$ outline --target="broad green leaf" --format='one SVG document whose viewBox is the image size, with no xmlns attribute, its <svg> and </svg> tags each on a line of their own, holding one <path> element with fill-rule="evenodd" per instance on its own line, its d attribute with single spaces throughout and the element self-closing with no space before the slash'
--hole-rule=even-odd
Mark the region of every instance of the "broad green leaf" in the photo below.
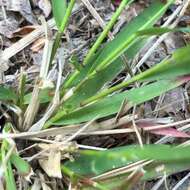
<svg viewBox="0 0 190 190">
<path fill-rule="evenodd" d="M 190 163 L 190 147 L 178 147 L 166 145 L 145 145 L 143 148 L 139 146 L 132 145 L 123 147 L 115 148 L 103 151 L 92 151 L 90 150 L 80 151 L 80 154 L 77 154 L 74 161 L 68 161 L 63 165 L 72 171 L 80 175 L 87 176 L 95 176 L 117 168 L 123 167 L 131 163 L 136 162 L 140 160 L 154 160 L 158 162 L 175 163 L 180 163 L 186 162 Z"/>
<path fill-rule="evenodd" d="M 1 101 L 6 100 L 16 100 L 17 98 L 16 94 L 15 93 L 12 89 L 1 85 L 0 88 L 0 100 L 3 100 Z"/>
<path fill-rule="evenodd" d="M 17 171 L 18 171 L 20 175 L 26 176 L 27 175 L 31 172 L 31 168 L 29 164 L 18 155 L 14 153 L 10 156 L 10 160 L 12 164 L 13 164 L 16 169 L 17 167 Z"/>
<path fill-rule="evenodd" d="M 65 115 L 61 112 L 60 112 L 56 115 L 57 116 L 53 118 L 46 124 L 49 125 L 53 124 L 56 125 L 62 125 L 79 123 L 92 120 L 96 117 L 100 118 L 113 114 L 117 113 L 119 110 L 123 101 L 125 100 L 128 102 L 128 106 L 129 108 L 134 105 L 137 105 L 160 95 L 165 92 L 170 90 L 182 84 L 189 80 L 184 78 L 185 79 L 175 80 L 163 80 L 138 88 L 134 89 L 114 95 L 110 97 L 105 98 L 97 102 L 82 108 L 78 110 Z"/>
<path fill-rule="evenodd" d="M 153 25 L 157 20 L 161 18 L 161 17 L 167 9 L 174 1 L 175 0 L 169 0 L 167 4 L 162 4 L 160 0 L 155 0 L 151 5 L 151 6 L 146 9 L 139 15 L 128 24 L 116 35 L 115 39 L 110 42 L 106 43 L 102 49 L 100 50 L 95 54 L 93 59 L 89 61 L 89 62 L 84 68 L 84 69 L 79 72 L 76 72 L 70 77 L 69 78 L 64 85 L 65 88 L 69 88 L 74 86 L 78 84 L 81 80 L 83 80 L 93 65 L 93 68 L 105 62 L 107 62 L 103 64 L 107 64 L 113 62 L 117 58 L 129 48 L 134 49 L 134 47 L 132 48 L 131 46 L 138 42 L 139 43 L 142 39 L 137 38 L 135 33 L 139 30 L 145 29 L 153 26 Z M 127 51 L 125 54 L 126 55 L 128 59 L 132 58 L 128 53 Z M 114 65 L 117 65 L 117 61 L 116 64 Z"/>
<path fill-rule="evenodd" d="M 65 0 L 52 0 L 52 5 L 53 13 L 56 23 L 57 26 L 60 31 L 60 29 L 61 25 L 66 12 L 67 6 L 67 1 Z"/>
</svg>

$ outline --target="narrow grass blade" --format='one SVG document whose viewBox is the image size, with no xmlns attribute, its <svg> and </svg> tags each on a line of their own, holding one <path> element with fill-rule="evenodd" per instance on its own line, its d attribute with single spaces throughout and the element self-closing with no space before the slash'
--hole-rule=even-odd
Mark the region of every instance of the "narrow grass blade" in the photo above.
<svg viewBox="0 0 190 190">
<path fill-rule="evenodd" d="M 165 92 L 170 90 L 184 83 L 190 79 L 187 78 L 181 78 L 183 79 L 171 80 L 163 80 L 135 89 L 129 90 L 129 91 L 114 95 L 101 100 L 93 104 L 87 106 L 78 110 L 67 114 L 63 112 L 63 111 L 56 114 L 56 116 L 49 120 L 49 121 L 46 126 L 46 127 L 52 125 L 59 125 L 74 124 L 92 120 L 95 117 L 101 118 L 109 115 L 117 113 L 123 101 L 126 100 L 128 104 L 128 108 L 131 108 L 131 106 L 140 104 L 151 99 L 160 95 Z"/>
<path fill-rule="evenodd" d="M 172 57 L 166 60 L 165 60 L 149 69 L 135 76 L 129 80 L 125 82 L 120 83 L 120 84 L 113 87 L 105 90 L 98 94 L 88 99 L 81 104 L 85 105 L 92 102 L 102 98 L 125 87 L 126 87 L 135 82 L 150 81 L 167 79 L 174 78 L 178 76 L 186 75 L 190 73 L 190 63 L 189 65 L 190 59 L 189 53 L 190 49 L 190 45 L 177 50 L 176 51 L 172 56 Z"/>
<path fill-rule="evenodd" d="M 52 0 L 52 6 L 54 18 L 55 18 L 56 24 L 59 30 L 61 30 L 61 25 L 64 17 L 66 13 L 67 5 L 67 1 L 65 0 Z"/>
<path fill-rule="evenodd" d="M 7 166 L 7 168 L 5 172 L 5 176 L 6 186 L 6 190 L 17 190 L 15 181 L 12 167 L 10 161 L 8 161 Z"/>
<path fill-rule="evenodd" d="M 105 28 L 91 48 L 88 53 L 84 60 L 83 64 L 86 65 L 86 62 L 87 64 L 93 55 L 94 57 L 94 54 L 96 51 L 100 46 L 102 42 L 106 37 L 108 33 L 111 29 L 117 20 L 121 13 L 125 7 L 125 6 L 129 4 L 134 0 L 122 0 L 122 1 L 119 7 L 116 11 L 112 17 L 110 21 Z"/>
<path fill-rule="evenodd" d="M 2 171 L 0 172 L 4 172 L 4 177 L 6 185 L 6 189 L 9 190 L 16 190 L 16 185 L 14 177 L 13 171 L 10 160 L 7 160 L 7 162 L 5 162 L 7 150 L 9 147 L 9 145 L 7 141 L 5 140 L 3 140 L 1 146 L 1 169 Z M 4 130 L 5 131 L 9 130 L 10 125 L 6 125 Z"/>
<path fill-rule="evenodd" d="M 71 17 L 72 10 L 74 6 L 75 2 L 75 0 L 71 0 L 68 5 L 68 6 L 64 15 L 63 14 L 63 18 L 61 18 L 62 16 L 59 17 L 60 21 L 59 22 L 61 23 L 57 23 L 61 25 L 60 26 L 58 25 L 59 27 L 59 31 L 57 32 L 55 40 L 53 45 L 51 57 L 50 62 L 51 64 L 53 60 L 57 51 L 58 47 L 59 47 L 62 35 L 64 32 L 69 21 L 70 15 Z M 60 3 L 64 3 L 63 4 L 62 7 L 64 4 L 65 1 L 66 3 L 66 0 L 61 1 L 59 0 L 54 1 L 56 2 L 56 6 L 59 6 Z M 60 11 L 64 11 L 66 10 L 62 10 Z"/>
<path fill-rule="evenodd" d="M 134 43 L 137 38 L 136 31 L 141 30 L 151 27 L 165 12 L 170 5 L 174 2 L 173 0 L 169 0 L 166 4 L 161 3 L 161 1 L 159 1 L 155 0 L 154 3 L 151 4 L 149 8 L 147 8 L 144 12 L 134 19 L 131 23 L 132 26 L 130 26 L 130 22 L 128 25 L 129 28 L 134 27 L 131 31 L 127 33 L 126 28 L 123 29 L 114 40 L 109 43 L 107 43 L 102 52 L 98 57 L 93 65 L 90 72 L 94 74 L 94 69 L 99 70 L 109 64 L 117 58 L 123 53 L 124 53 L 129 46 L 133 43 Z"/>
<path fill-rule="evenodd" d="M 25 90 L 26 80 L 26 76 L 21 69 L 21 74 L 19 84 L 18 94 L 19 100 L 18 98 L 17 105 L 22 109 L 23 109 L 24 101 Z"/>
<path fill-rule="evenodd" d="M 142 30 L 137 31 L 136 35 L 138 36 L 149 35 L 160 35 L 170 32 L 183 32 L 188 33 L 190 32 L 190 28 L 189 27 L 183 28 L 174 28 L 172 29 L 165 27 L 160 28 L 162 27 L 152 27 L 154 28 L 150 28 Z"/>
<path fill-rule="evenodd" d="M 153 25 L 164 13 L 167 9 L 174 1 L 175 0 L 171 0 L 166 4 L 161 3 L 161 1 L 157 0 L 155 0 L 151 5 L 151 6 L 146 9 L 122 29 L 121 32 L 116 35 L 115 39 L 108 43 L 92 57 L 84 68 L 84 69 L 79 72 L 78 71 L 71 75 L 66 81 L 64 85 L 64 88 L 70 88 L 78 84 L 82 80 L 86 77 L 90 70 L 92 70 L 101 64 L 105 65 L 109 64 L 115 60 L 123 53 L 129 48 L 133 45 L 135 46 L 135 43 L 140 42 L 135 33 L 139 30 L 145 29 L 153 26 Z M 132 58 L 128 54 L 128 52 L 126 52 L 126 56 L 128 59 Z M 130 48 L 133 49 L 135 48 Z"/>
</svg>

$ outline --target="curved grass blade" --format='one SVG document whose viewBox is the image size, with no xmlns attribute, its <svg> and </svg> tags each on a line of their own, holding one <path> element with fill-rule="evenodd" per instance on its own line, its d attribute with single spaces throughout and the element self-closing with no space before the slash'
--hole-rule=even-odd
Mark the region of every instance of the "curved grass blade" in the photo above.
<svg viewBox="0 0 190 190">
<path fill-rule="evenodd" d="M 153 27 L 151 28 L 150 28 L 142 30 L 137 31 L 136 34 L 137 36 L 150 35 L 160 35 L 171 32 L 180 32 L 189 33 L 190 31 L 190 27 L 180 28 L 175 28 L 171 29 L 166 27 Z"/>
</svg>

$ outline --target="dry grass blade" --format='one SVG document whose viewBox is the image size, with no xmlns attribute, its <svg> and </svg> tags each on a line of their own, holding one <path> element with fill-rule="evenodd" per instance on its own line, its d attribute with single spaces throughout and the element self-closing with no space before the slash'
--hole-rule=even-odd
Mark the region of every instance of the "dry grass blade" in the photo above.
<svg viewBox="0 0 190 190">
<path fill-rule="evenodd" d="M 0 139 L 11 138 L 25 139 L 29 139 L 37 137 L 44 137 L 55 136 L 60 134 L 65 135 L 71 135 L 75 133 L 80 129 L 82 125 L 70 125 L 72 126 L 67 126 L 56 128 L 46 129 L 42 131 L 35 131 L 23 132 L 16 134 L 10 134 L 12 133 L 6 134 L 0 134 Z M 129 116 L 122 117 L 118 123 L 116 125 L 115 122 L 115 118 L 111 119 L 98 123 L 94 123 L 92 127 L 88 130 L 87 128 L 87 131 L 82 133 L 81 136 L 82 134 L 86 135 L 91 134 L 93 135 L 93 132 L 87 132 L 90 131 L 96 130 L 100 129 L 102 131 L 96 132 L 101 134 L 103 134 L 103 130 L 105 130 L 115 128 L 123 125 L 131 121 L 132 120 L 132 116 L 129 115 Z"/>
<path fill-rule="evenodd" d="M 38 28 L 26 36 L 21 39 L 17 42 L 8 48 L 3 51 L 1 57 L 2 55 L 2 60 L 7 60 L 18 53 L 19 52 L 36 40 L 40 37 L 45 34 L 45 31 L 43 26 L 39 26 L 39 28 Z M 55 27 L 55 23 L 54 19 L 52 19 L 48 21 L 48 27 L 51 28 Z"/>
<path fill-rule="evenodd" d="M 62 74 L 64 66 L 65 61 L 63 57 L 61 56 L 58 63 L 58 74 L 56 88 L 54 96 L 52 102 L 47 109 L 46 112 L 42 118 L 28 130 L 31 131 L 40 131 L 43 127 L 45 123 L 51 116 L 58 107 L 60 104 L 60 100 L 59 93 L 61 85 Z"/>
<path fill-rule="evenodd" d="M 31 126 L 35 118 L 39 108 L 40 103 L 39 99 L 38 95 L 39 96 L 40 89 L 39 88 L 39 82 L 37 81 L 34 87 L 31 100 L 30 104 L 28 106 L 26 111 L 24 115 L 24 122 L 22 127 L 20 127 L 22 131 L 24 131 L 28 130 Z"/>
</svg>

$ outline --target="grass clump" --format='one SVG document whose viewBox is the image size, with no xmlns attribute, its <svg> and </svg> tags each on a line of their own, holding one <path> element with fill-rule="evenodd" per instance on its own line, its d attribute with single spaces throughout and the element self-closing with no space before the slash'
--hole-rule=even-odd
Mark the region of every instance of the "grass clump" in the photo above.
<svg viewBox="0 0 190 190">
<path fill-rule="evenodd" d="M 68 186 L 78 189 L 129 189 L 135 185 L 138 181 L 144 181 L 166 175 L 170 175 L 174 173 L 188 169 L 190 160 L 189 146 L 170 145 L 158 145 L 154 144 L 141 146 L 137 145 L 118 147 L 106 150 L 99 149 L 93 150 L 81 150 L 84 146 L 73 143 L 75 139 L 86 131 L 89 126 L 93 126 L 95 132 L 100 129 L 99 125 L 94 123 L 95 120 L 100 119 L 100 124 L 111 118 L 113 120 L 117 116 L 116 121 L 129 116 L 129 122 L 134 119 L 128 111 L 133 108 L 154 98 L 189 81 L 190 67 L 190 46 L 188 45 L 175 51 L 172 55 L 154 66 L 144 71 L 137 74 L 128 65 L 146 44 L 151 36 L 156 35 L 160 35 L 171 32 L 189 32 L 190 28 L 177 28 L 173 29 L 164 27 L 155 27 L 155 23 L 162 17 L 174 0 L 169 0 L 165 2 L 157 0 L 153 1 L 150 6 L 128 23 L 112 40 L 105 42 L 108 35 L 111 31 L 117 20 L 126 6 L 130 6 L 133 0 L 123 0 L 113 15 L 111 19 L 91 47 L 81 63 L 74 63 L 74 69 L 63 82 L 62 78 L 63 68 L 66 60 L 59 60 L 59 62 L 54 63 L 62 37 L 68 26 L 72 11 L 75 4 L 75 0 L 67 1 L 53 0 L 52 3 L 53 12 L 58 30 L 54 40 L 52 37 L 52 32 L 46 26 L 46 38 L 42 63 L 39 78 L 36 79 L 33 89 L 28 91 L 25 88 L 27 84 L 27 76 L 21 73 L 19 90 L 15 90 L 11 88 L 3 87 L 0 88 L 0 98 L 4 106 L 11 107 L 13 112 L 13 119 L 5 124 L 10 128 L 5 127 L 6 132 L 2 134 L 1 153 L 1 161 L 2 177 L 6 180 L 6 189 L 16 189 L 16 185 L 14 177 L 14 169 L 15 167 L 19 175 L 24 176 L 29 175 L 32 170 L 28 162 L 24 161 L 17 152 L 15 147 L 10 143 L 13 141 L 6 138 L 11 136 L 16 137 L 26 138 L 55 136 L 61 133 L 65 134 L 66 139 L 61 142 L 50 139 L 44 139 L 44 141 L 51 144 L 39 144 L 42 151 L 49 153 L 49 157 L 39 158 L 40 165 L 49 177 L 60 177 L 69 178 Z M 55 63 L 57 64 L 58 72 L 56 83 L 52 88 L 52 83 L 48 78 L 48 73 Z M 107 84 L 114 80 L 123 70 L 127 70 L 129 79 L 110 86 Z M 52 165 L 52 171 L 46 169 Z M 161 170 L 156 170 L 159 166 L 163 166 Z M 109 129 L 108 123 L 104 129 Z M 16 128 L 20 133 L 14 133 Z M 70 159 L 64 160 L 68 155 Z M 138 134 L 138 130 L 134 130 Z M 75 65 L 80 64 L 80 67 Z"/>
</svg>

